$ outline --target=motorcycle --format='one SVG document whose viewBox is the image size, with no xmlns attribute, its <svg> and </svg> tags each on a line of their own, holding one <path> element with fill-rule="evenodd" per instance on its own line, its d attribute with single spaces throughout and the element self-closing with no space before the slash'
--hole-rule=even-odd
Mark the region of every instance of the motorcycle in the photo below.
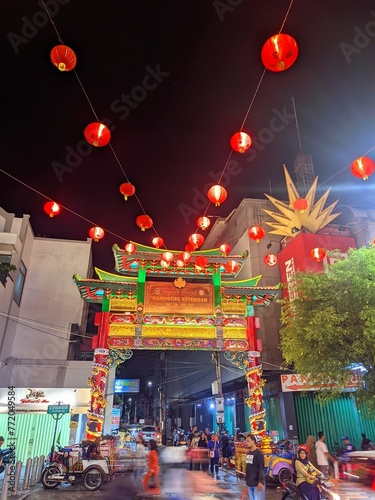
<svg viewBox="0 0 375 500">
<path fill-rule="evenodd" d="M 111 476 L 109 461 L 105 458 L 87 459 L 83 458 L 81 448 L 61 448 L 58 453 L 54 453 L 52 461 L 46 464 L 42 473 L 41 480 L 42 484 L 45 489 L 56 489 L 60 483 L 69 483 L 74 484 L 81 480 L 86 490 L 91 491 L 96 491 L 102 486 L 103 482 L 108 481 Z"/>
<path fill-rule="evenodd" d="M 10 448 L 6 448 L 1 450 L 0 451 L 0 474 L 4 471 L 6 467 L 10 462 L 11 455 L 12 449 Z"/>
<path fill-rule="evenodd" d="M 315 483 L 319 490 L 321 500 L 340 500 L 340 496 L 335 489 L 334 485 L 331 481 L 330 478 L 322 475 L 316 477 Z M 287 481 L 283 484 L 284 488 L 283 495 L 281 500 L 306 500 L 306 498 L 303 494 L 298 488 L 294 482 Z"/>
</svg>

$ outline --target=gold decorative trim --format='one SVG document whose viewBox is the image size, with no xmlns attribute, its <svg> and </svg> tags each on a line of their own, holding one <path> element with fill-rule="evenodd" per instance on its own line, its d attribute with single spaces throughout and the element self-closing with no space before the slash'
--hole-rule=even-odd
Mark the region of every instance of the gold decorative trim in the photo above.
<svg viewBox="0 0 375 500">
<path fill-rule="evenodd" d="M 212 339 L 216 338 L 216 327 L 196 327 L 192 328 L 186 327 L 177 327 L 159 326 L 143 325 L 142 330 L 142 338 L 148 337 L 153 338 L 174 338 L 178 337 L 185 338 L 208 339 Z"/>
<path fill-rule="evenodd" d="M 223 337 L 226 338 L 246 339 L 247 338 L 246 333 L 246 328 L 230 327 L 224 327 L 223 330 Z"/>
<path fill-rule="evenodd" d="M 133 325 L 126 325 L 120 324 L 122 325 L 116 324 L 111 324 L 109 328 L 109 337 L 120 337 L 131 336 L 135 336 L 135 326 Z"/>
</svg>

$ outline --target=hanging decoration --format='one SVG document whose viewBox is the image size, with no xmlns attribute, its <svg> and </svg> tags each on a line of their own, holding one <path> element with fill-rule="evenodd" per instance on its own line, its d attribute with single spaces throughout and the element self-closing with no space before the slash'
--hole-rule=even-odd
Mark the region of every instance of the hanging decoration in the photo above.
<svg viewBox="0 0 375 500">
<path fill-rule="evenodd" d="M 44 210 L 50 217 L 54 217 L 56 215 L 60 214 L 61 210 L 61 206 L 57 203 L 53 201 L 49 201 L 44 204 Z"/>
<path fill-rule="evenodd" d="M 195 266 L 199 268 L 203 268 L 207 265 L 208 261 L 207 257 L 205 256 L 199 256 L 196 258 L 195 265 Z"/>
<path fill-rule="evenodd" d="M 205 216 L 204 216 L 197 218 L 197 224 L 202 230 L 206 230 L 210 225 L 210 223 L 211 223 L 209 218 Z"/>
<path fill-rule="evenodd" d="M 127 201 L 129 196 L 131 196 L 135 194 L 135 188 L 131 183 L 127 182 L 128 183 L 123 183 L 121 184 L 119 189 L 121 194 L 124 196 L 125 201 Z"/>
<path fill-rule="evenodd" d="M 159 237 L 154 237 L 152 240 L 152 244 L 157 248 L 163 247 L 164 246 L 164 242 L 163 238 Z"/>
<path fill-rule="evenodd" d="M 185 267 L 185 262 L 183 260 L 179 259 L 176 261 L 176 265 L 178 268 L 182 268 Z"/>
<path fill-rule="evenodd" d="M 251 139 L 249 135 L 247 133 L 243 132 L 239 132 L 237 133 L 236 133 L 231 137 L 230 144 L 233 150 L 240 153 L 244 153 L 250 148 L 251 144 Z"/>
<path fill-rule="evenodd" d="M 249 237 L 257 243 L 265 236 L 265 231 L 261 226 L 257 225 L 252 227 L 248 230 L 248 233 Z"/>
<path fill-rule="evenodd" d="M 199 247 L 204 243 L 204 237 L 198 233 L 195 233 L 190 236 L 188 241 L 193 248 L 194 250 Z M 186 247 L 185 248 L 186 250 Z"/>
<path fill-rule="evenodd" d="M 326 255 L 326 252 L 323 248 L 317 247 L 310 251 L 310 258 L 316 261 L 316 262 L 320 262 L 323 260 Z"/>
<path fill-rule="evenodd" d="M 140 227 L 142 231 L 145 231 L 147 229 L 149 229 L 153 226 L 153 222 L 151 218 L 147 215 L 139 215 L 136 220 L 136 224 Z"/>
<path fill-rule="evenodd" d="M 230 253 L 231 249 L 230 245 L 226 243 L 223 243 L 219 248 L 222 253 L 222 254 L 224 257 L 228 254 Z"/>
<path fill-rule="evenodd" d="M 265 255 L 264 259 L 264 263 L 268 266 L 271 267 L 275 267 L 273 266 L 277 265 L 278 260 L 276 255 L 272 253 Z"/>
<path fill-rule="evenodd" d="M 168 262 L 163 259 L 161 259 L 160 263 L 163 268 L 168 268 L 170 266 L 170 262 Z"/>
<path fill-rule="evenodd" d="M 239 268 L 239 264 L 235 261 L 233 260 L 229 260 L 231 261 L 226 262 L 225 267 L 225 271 L 229 273 L 233 274 L 237 272 Z"/>
<path fill-rule="evenodd" d="M 215 204 L 215 206 L 218 206 L 226 200 L 227 196 L 227 192 L 225 188 L 220 185 L 213 185 L 208 191 L 207 195 L 210 201 L 210 202 Z"/>
<path fill-rule="evenodd" d="M 136 245 L 130 242 L 125 245 L 125 249 L 128 253 L 130 255 L 136 251 Z"/>
<path fill-rule="evenodd" d="M 109 143 L 111 138 L 111 134 L 109 128 L 105 125 L 99 122 L 92 122 L 85 128 L 84 133 L 85 138 L 88 143 L 96 147 L 101 147 L 105 146 Z"/>
<path fill-rule="evenodd" d="M 355 176 L 364 179 L 362 180 L 367 180 L 369 176 L 373 174 L 375 170 L 375 162 L 370 158 L 365 156 L 361 156 L 354 161 L 351 165 L 351 173 Z"/>
<path fill-rule="evenodd" d="M 185 245 L 185 251 L 188 253 L 193 252 L 196 248 L 195 246 L 189 243 Z"/>
<path fill-rule="evenodd" d="M 270 71 L 279 72 L 283 71 L 291 67 L 297 59 L 298 53 L 298 46 L 295 39 L 290 35 L 279 33 L 269 38 L 265 43 L 261 51 L 261 59 L 264 66 Z"/>
<path fill-rule="evenodd" d="M 294 210 L 295 210 L 301 213 L 304 213 L 308 206 L 308 202 L 306 198 L 298 198 L 294 201 L 293 206 Z"/>
<path fill-rule="evenodd" d="M 105 233 L 103 229 L 102 228 L 98 226 L 95 226 L 90 229 L 89 234 L 90 238 L 91 238 L 96 242 L 97 242 L 104 237 Z"/>
<path fill-rule="evenodd" d="M 162 256 L 162 259 L 167 262 L 170 263 L 174 260 L 174 256 L 172 252 L 164 252 Z"/>
<path fill-rule="evenodd" d="M 76 59 L 76 55 L 72 49 L 65 45 L 57 45 L 51 50 L 50 55 L 51 62 L 61 71 L 70 71 L 74 69 L 76 65 L 77 60 Z"/>
<path fill-rule="evenodd" d="M 191 255 L 187 250 L 179 255 L 178 260 L 180 260 L 186 264 L 189 262 L 190 262 L 192 256 Z"/>
</svg>

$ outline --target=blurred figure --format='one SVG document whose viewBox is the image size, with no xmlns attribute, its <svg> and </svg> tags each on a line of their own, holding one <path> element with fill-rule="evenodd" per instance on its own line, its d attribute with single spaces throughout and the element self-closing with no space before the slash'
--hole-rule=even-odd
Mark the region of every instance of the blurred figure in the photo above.
<svg viewBox="0 0 375 500">
<path fill-rule="evenodd" d="M 316 440 L 314 436 L 310 434 L 307 438 L 306 443 L 309 449 L 309 457 L 308 455 L 309 460 L 315 468 L 318 468 L 317 461 L 316 449 L 315 448 Z"/>
<path fill-rule="evenodd" d="M 327 476 L 331 476 L 332 474 L 331 468 L 329 464 L 329 460 L 334 463 L 339 461 L 330 454 L 327 447 L 325 443 L 325 436 L 323 431 L 318 431 L 318 440 L 315 445 L 317 457 L 318 468 L 323 474 Z"/>
<path fill-rule="evenodd" d="M 221 467 L 225 467 L 228 468 L 229 466 L 230 451 L 229 446 L 230 443 L 229 438 L 229 434 L 227 430 L 222 435 L 220 438 L 220 442 L 221 462 Z"/>
<path fill-rule="evenodd" d="M 147 472 L 143 480 L 143 486 L 146 491 L 150 486 L 150 479 L 153 478 L 153 487 L 159 490 L 160 488 L 159 479 L 158 474 L 159 476 L 159 459 L 157 449 L 157 442 L 152 438 L 149 442 L 149 450 L 148 457 Z"/>
<path fill-rule="evenodd" d="M 342 439 L 345 447 L 345 453 L 350 453 L 348 452 L 356 451 L 356 448 L 352 445 L 348 436 L 344 436 Z"/>
<path fill-rule="evenodd" d="M 207 447 L 209 452 L 210 465 L 211 475 L 217 478 L 215 479 L 219 479 L 219 467 L 220 449 L 219 440 L 217 435 L 216 434 L 212 434 L 211 439 L 208 443 Z"/>
<path fill-rule="evenodd" d="M 367 438 L 365 433 L 362 433 L 362 437 L 361 450 L 364 451 L 373 450 L 374 448 L 374 446 L 371 440 Z"/>
<path fill-rule="evenodd" d="M 135 466 L 131 477 L 134 485 L 136 489 L 137 493 L 142 493 L 143 487 L 142 479 L 145 472 L 146 471 L 147 455 L 142 436 L 138 435 L 136 439 L 136 451 L 134 455 L 135 461 Z"/>
<path fill-rule="evenodd" d="M 208 453 L 207 448 L 208 444 L 208 440 L 206 435 L 205 432 L 201 431 L 200 436 L 198 443 L 199 452 L 200 464 L 200 468 L 203 472 L 207 472 L 208 468 Z"/>
</svg>

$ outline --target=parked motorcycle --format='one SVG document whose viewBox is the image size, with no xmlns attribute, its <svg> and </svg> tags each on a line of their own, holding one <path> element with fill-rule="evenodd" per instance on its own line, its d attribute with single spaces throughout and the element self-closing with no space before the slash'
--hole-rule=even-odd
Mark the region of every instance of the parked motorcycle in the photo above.
<svg viewBox="0 0 375 500">
<path fill-rule="evenodd" d="M 340 500 L 340 496 L 335 489 L 335 488 L 329 477 L 321 475 L 316 477 L 316 481 L 315 483 L 319 490 L 321 500 Z M 287 481 L 283 483 L 284 491 L 281 500 L 304 500 L 307 498 L 301 492 L 298 488 L 294 482 Z"/>
<path fill-rule="evenodd" d="M 80 480 L 87 491 L 97 491 L 102 485 L 106 481 L 110 478 L 110 470 L 109 461 L 105 458 L 99 458 L 90 460 L 82 458 L 82 449 L 74 450 L 71 448 L 61 448 L 59 452 L 54 454 L 53 461 L 47 464 L 42 472 L 41 481 L 45 489 L 52 489 L 57 488 L 60 483 L 69 483 L 74 484 Z"/>
</svg>

